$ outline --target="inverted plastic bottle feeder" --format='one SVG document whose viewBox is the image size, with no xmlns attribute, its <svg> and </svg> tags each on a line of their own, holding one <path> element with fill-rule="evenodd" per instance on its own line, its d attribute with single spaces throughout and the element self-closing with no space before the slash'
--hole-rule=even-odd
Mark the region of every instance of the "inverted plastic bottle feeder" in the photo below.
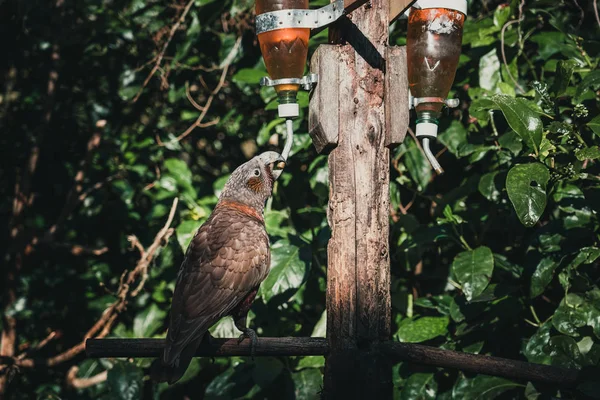
<svg viewBox="0 0 600 400">
<path fill-rule="evenodd" d="M 344 14 L 344 5 L 343 0 L 339 0 L 319 9 L 312 10 L 308 9 L 308 0 L 256 0 L 256 30 L 262 54 L 269 76 L 261 79 L 261 86 L 274 86 L 279 99 L 278 113 L 280 118 L 286 118 L 287 137 L 282 155 L 286 160 L 292 147 L 292 119 L 299 115 L 299 107 L 297 103 L 297 93 L 299 89 L 310 90 L 318 80 L 318 75 L 310 73 L 303 77 L 308 52 L 308 42 L 311 29 L 325 26 L 335 21 Z"/>
<path fill-rule="evenodd" d="M 438 120 L 444 105 L 451 108 L 458 107 L 459 99 L 447 99 L 450 90 L 454 80 L 461 52 L 463 28 L 467 13 L 467 0 L 419 0 L 413 6 L 408 17 L 407 50 L 408 70 L 408 76 L 410 91 L 410 107 L 415 108 L 417 116 L 416 125 L 416 136 L 422 140 L 424 152 L 435 171 L 439 174 L 444 172 L 430 149 L 430 140 L 436 138 L 438 133 Z"/>
</svg>

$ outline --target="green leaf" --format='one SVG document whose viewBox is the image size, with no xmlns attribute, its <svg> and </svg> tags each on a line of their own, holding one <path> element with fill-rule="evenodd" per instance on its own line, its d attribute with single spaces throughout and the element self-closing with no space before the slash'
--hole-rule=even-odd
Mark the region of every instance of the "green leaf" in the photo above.
<svg viewBox="0 0 600 400">
<path fill-rule="evenodd" d="M 534 298 L 542 294 L 547 286 L 553 279 L 554 273 L 559 264 L 559 263 L 554 260 L 550 258 L 543 258 L 538 264 L 534 273 L 532 276 L 530 287 L 530 297 Z"/>
<path fill-rule="evenodd" d="M 600 70 L 596 70 L 589 73 L 582 81 L 578 86 L 575 95 L 575 99 L 580 99 L 582 94 L 590 88 L 590 87 L 600 85 Z"/>
<path fill-rule="evenodd" d="M 598 299 L 600 296 L 600 292 L 596 291 L 590 291 L 584 295 L 580 295 L 575 293 L 568 293 L 563 299 L 554 314 L 552 321 L 554 327 L 560 332 L 566 335 L 577 337 L 581 336 L 581 328 L 585 326 L 590 326 L 596 336 L 600 338 L 600 303 Z"/>
<path fill-rule="evenodd" d="M 545 165 L 538 163 L 533 163 L 529 164 L 520 164 L 513 167 L 508 174 L 506 184 L 507 192 L 521 223 L 527 227 L 535 225 L 543 213 L 545 209 L 547 201 L 546 191 L 547 185 L 550 179 L 550 173 Z"/>
<path fill-rule="evenodd" d="M 183 184 L 191 184 L 192 174 L 187 164 L 182 160 L 174 158 L 171 158 L 164 161 L 164 166 L 171 176 L 172 176 L 176 179 L 178 183 Z"/>
<path fill-rule="evenodd" d="M 283 226 L 285 221 L 289 220 L 289 212 L 286 210 L 281 211 L 277 210 L 269 210 L 265 212 L 264 218 L 266 229 L 268 233 L 271 237 L 276 236 L 286 237 L 289 232 L 290 234 L 290 228 L 286 226 Z"/>
<path fill-rule="evenodd" d="M 234 367 L 230 367 L 214 378 L 206 388 L 204 399 L 211 400 L 231 400 L 240 398 L 250 392 L 255 385 L 252 376 L 252 366 L 245 363 L 239 363 Z"/>
<path fill-rule="evenodd" d="M 554 83 L 552 90 L 555 96 L 559 96 L 565 93 L 568 87 L 573 74 L 573 72 L 578 63 L 572 60 L 560 60 L 557 65 L 556 75 Z"/>
<path fill-rule="evenodd" d="M 499 5 L 494 12 L 493 18 L 494 26 L 497 28 L 501 29 L 504 25 L 510 19 L 511 13 L 512 11 L 510 6 L 508 5 Z"/>
<path fill-rule="evenodd" d="M 320 368 L 324 367 L 325 363 L 325 357 L 321 356 L 309 356 L 305 357 L 302 357 L 299 362 L 297 366 L 297 370 L 300 370 L 306 368 Z"/>
<path fill-rule="evenodd" d="M 180 385 L 189 381 L 195 378 L 200 372 L 202 368 L 200 364 L 200 362 L 198 358 L 193 358 L 183 376 L 178 380 L 176 384 Z"/>
<path fill-rule="evenodd" d="M 462 377 L 456 384 L 453 389 L 452 394 L 452 399 L 469 400 L 488 400 L 496 398 L 506 391 L 523 386 L 503 378 L 483 375 L 477 375 L 475 378 L 469 379 Z"/>
<path fill-rule="evenodd" d="M 431 400 L 436 399 L 438 386 L 433 373 L 414 373 L 405 382 L 400 395 L 400 400 Z"/>
<path fill-rule="evenodd" d="M 292 379 L 294 383 L 294 395 L 296 400 L 311 400 L 318 399 L 322 389 L 322 384 L 323 380 L 322 375 L 318 369 L 310 368 L 292 374 Z"/>
<path fill-rule="evenodd" d="M 187 220 L 179 224 L 176 229 L 176 234 L 177 240 L 183 252 L 185 253 L 191 241 L 199 228 L 201 224 L 197 221 L 191 220 Z"/>
<path fill-rule="evenodd" d="M 481 194 L 487 199 L 491 201 L 496 202 L 500 200 L 501 194 L 500 190 L 503 188 L 499 188 L 496 182 L 496 178 L 500 171 L 495 171 L 486 174 L 482 176 L 479 182 L 478 189 Z"/>
<path fill-rule="evenodd" d="M 586 124 L 596 135 L 600 137 L 600 115 L 598 115 L 589 122 Z"/>
<path fill-rule="evenodd" d="M 600 157 L 600 147 L 596 146 L 591 146 L 581 149 L 577 149 L 575 150 L 575 154 L 576 158 L 580 161 L 584 161 L 587 159 L 592 160 L 599 159 Z"/>
<path fill-rule="evenodd" d="M 400 326 L 396 336 L 401 342 L 418 343 L 426 341 L 446 334 L 449 321 L 449 317 L 424 317 L 414 320 L 404 320 Z"/>
<path fill-rule="evenodd" d="M 240 83 L 256 85 L 259 83 L 261 78 L 267 76 L 266 71 L 252 68 L 240 69 L 232 78 L 232 81 L 236 83 Z"/>
<path fill-rule="evenodd" d="M 403 157 L 403 161 L 417 186 L 417 190 L 424 191 L 428 185 L 432 175 L 432 170 L 430 165 L 423 153 L 413 140 L 409 140 L 407 146 L 408 150 Z"/>
<path fill-rule="evenodd" d="M 494 91 L 501 79 L 500 66 L 501 65 L 496 52 L 496 48 L 494 48 L 486 54 L 481 57 L 479 63 L 479 86 L 484 89 L 491 91 Z"/>
<path fill-rule="evenodd" d="M 577 344 L 578 348 L 582 356 L 583 364 L 585 366 L 596 366 L 600 361 L 600 344 L 595 343 L 594 339 L 589 336 L 584 336 Z"/>
<path fill-rule="evenodd" d="M 529 362 L 541 364 L 552 364 L 552 359 L 548 345 L 550 340 L 550 334 L 552 327 L 552 322 L 547 322 L 540 326 L 537 331 L 528 341 L 523 352 Z"/>
<path fill-rule="evenodd" d="M 130 362 L 117 361 L 112 368 L 108 371 L 107 380 L 108 387 L 111 395 L 110 398 L 116 400 L 138 400 L 142 398 L 143 378 L 143 371 Z"/>
<path fill-rule="evenodd" d="M 231 316 L 222 318 L 215 324 L 209 329 L 211 336 L 218 338 L 226 338 L 237 337 L 242 333 L 237 328 Z M 247 321 L 249 324 L 250 320 Z"/>
<path fill-rule="evenodd" d="M 492 251 L 487 247 L 479 247 L 477 249 L 463 252 L 458 254 L 453 261 L 452 268 L 453 273 L 458 282 L 462 285 L 462 289 L 468 301 L 481 294 L 489 284 L 494 268 L 494 259 Z"/>
<path fill-rule="evenodd" d="M 459 158 L 470 154 L 473 152 L 472 145 L 468 144 L 467 133 L 463 125 L 463 124 L 458 121 L 452 121 L 449 127 L 438 136 L 438 140 L 447 147 L 450 152 Z"/>
<path fill-rule="evenodd" d="M 292 244 L 286 240 L 280 240 L 271 247 L 271 269 L 267 277 L 260 287 L 259 295 L 265 303 L 275 296 L 289 291 L 294 292 L 303 284 L 308 274 L 309 268 L 309 264 L 306 260 L 306 255 L 302 253 L 300 248 Z M 289 293 L 290 296 L 294 293 Z"/>
<path fill-rule="evenodd" d="M 263 358 L 257 358 L 254 362 L 254 367 L 252 371 L 252 377 L 255 383 L 259 386 L 264 388 L 269 386 L 281 373 L 284 367 L 283 363 L 279 360 L 275 358 L 271 357 L 267 357 Z"/>
<path fill-rule="evenodd" d="M 566 336 L 555 336 L 550 338 L 549 344 L 550 354 L 552 361 L 552 365 L 564 368 L 580 369 L 582 364 L 582 357 L 576 342 L 573 338 Z"/>
<path fill-rule="evenodd" d="M 311 337 L 326 337 L 327 317 L 327 312 L 328 311 L 324 310 L 320 318 L 315 325 L 311 334 Z"/>
<path fill-rule="evenodd" d="M 523 140 L 525 144 L 529 147 L 537 154 L 539 151 L 543 135 L 543 124 L 537 113 L 533 111 L 528 101 L 521 98 L 514 98 L 506 95 L 496 94 L 487 99 L 481 99 L 478 104 L 477 108 L 490 109 L 498 109 L 502 111 L 509 125 Z"/>
<path fill-rule="evenodd" d="M 514 155 L 518 155 L 522 151 L 523 147 L 522 140 L 519 135 L 517 135 L 515 131 L 510 131 L 499 137 L 498 141 L 501 147 L 510 151 Z"/>
<path fill-rule="evenodd" d="M 150 337 L 160 328 L 163 323 L 167 313 L 159 308 L 154 302 L 151 305 L 136 315 L 134 319 L 133 330 L 135 337 Z"/>
</svg>

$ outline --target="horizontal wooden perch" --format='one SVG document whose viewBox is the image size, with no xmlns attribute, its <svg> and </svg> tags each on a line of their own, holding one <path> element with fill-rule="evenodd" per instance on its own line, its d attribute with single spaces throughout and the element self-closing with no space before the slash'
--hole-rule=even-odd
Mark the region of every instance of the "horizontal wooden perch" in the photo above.
<svg viewBox="0 0 600 400">
<path fill-rule="evenodd" d="M 164 339 L 86 339 L 86 353 L 88 357 L 96 358 L 111 357 L 131 357 L 135 358 L 158 357 L 161 353 L 164 346 Z M 260 337 L 255 348 L 255 356 L 297 356 L 326 355 L 328 351 L 328 341 L 323 338 L 308 338 L 288 337 L 276 338 Z M 251 356 L 250 340 L 246 339 L 239 343 L 237 338 L 226 339 L 212 338 L 210 343 L 203 342 L 197 351 L 196 356 L 210 357 L 225 356 Z"/>
<path fill-rule="evenodd" d="M 381 344 L 383 352 L 387 354 L 393 359 L 444 368 L 458 369 L 464 371 L 488 375 L 498 376 L 521 381 L 529 381 L 569 387 L 575 386 L 579 379 L 579 372 L 574 370 L 495 357 L 465 353 L 416 344 L 409 344 L 390 341 Z M 134 358 L 157 357 L 161 354 L 164 343 L 164 339 L 87 339 L 86 344 L 86 355 L 92 358 L 115 357 L 130 357 Z M 329 350 L 328 341 L 324 338 L 291 337 L 279 338 L 264 338 L 259 338 L 255 351 L 255 356 L 326 356 Z M 250 341 L 246 339 L 238 344 L 238 339 L 221 339 L 213 338 L 210 343 L 202 343 L 195 356 L 211 357 L 224 356 L 250 356 Z"/>
<path fill-rule="evenodd" d="M 578 381 L 579 372 L 574 370 L 501 358 L 441 349 L 423 345 L 394 342 L 382 343 L 383 351 L 394 359 L 445 368 L 449 368 L 481 374 L 497 376 L 516 380 L 537 382 L 570 387 L 575 386 Z"/>
</svg>

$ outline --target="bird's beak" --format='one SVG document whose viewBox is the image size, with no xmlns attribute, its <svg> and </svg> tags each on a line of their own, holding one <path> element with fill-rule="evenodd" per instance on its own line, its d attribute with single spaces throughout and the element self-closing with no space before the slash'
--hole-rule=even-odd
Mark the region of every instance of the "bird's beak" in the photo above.
<svg viewBox="0 0 600 400">
<path fill-rule="evenodd" d="M 285 159 L 280 155 L 279 154 L 275 161 L 268 162 L 267 165 L 271 170 L 272 175 L 275 180 L 277 180 L 280 176 L 284 169 L 286 165 Z"/>
</svg>

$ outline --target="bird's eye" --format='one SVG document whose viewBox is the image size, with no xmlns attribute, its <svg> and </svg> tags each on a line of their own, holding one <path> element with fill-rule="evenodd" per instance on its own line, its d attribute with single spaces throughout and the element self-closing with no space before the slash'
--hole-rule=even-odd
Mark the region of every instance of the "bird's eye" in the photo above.
<svg viewBox="0 0 600 400">
<path fill-rule="evenodd" d="M 261 173 L 260 169 L 255 169 L 253 172 L 254 176 L 258 177 L 259 175 L 260 177 Z"/>
</svg>

